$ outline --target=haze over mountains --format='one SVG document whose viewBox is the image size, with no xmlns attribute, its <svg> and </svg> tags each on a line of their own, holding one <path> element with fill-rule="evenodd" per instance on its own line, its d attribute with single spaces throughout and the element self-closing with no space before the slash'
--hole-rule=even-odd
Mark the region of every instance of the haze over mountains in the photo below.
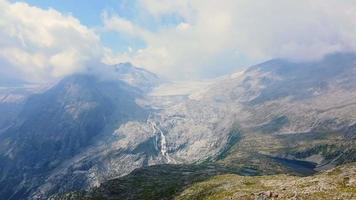
<svg viewBox="0 0 356 200">
<path fill-rule="evenodd" d="M 90 190 L 112 179 L 124 176 L 121 180 L 130 180 L 135 174 L 126 175 L 136 169 L 155 165 L 159 167 L 150 169 L 159 176 L 160 170 L 165 171 L 166 164 L 181 166 L 182 171 L 173 166 L 169 171 L 169 177 L 175 179 L 181 175 L 183 183 L 192 183 L 195 176 L 183 176 L 185 170 L 193 174 L 211 175 L 229 172 L 244 175 L 262 175 L 280 173 L 287 173 L 297 175 L 311 175 L 318 171 L 331 168 L 338 165 L 356 161 L 356 114 L 356 53 L 337 53 L 326 56 L 323 60 L 308 62 L 294 62 L 282 59 L 271 60 L 248 68 L 243 71 L 217 78 L 184 94 L 175 87 L 167 87 L 160 95 L 160 84 L 171 84 L 154 74 L 127 63 L 109 66 L 110 78 L 93 74 L 75 74 L 64 78 L 58 82 L 43 86 L 5 87 L 0 90 L 0 199 L 45 199 L 73 191 Z M 136 192 L 126 188 L 121 198 L 127 199 Z M 172 194 L 181 190 L 177 187 Z M 106 193 L 108 197 L 116 194 Z M 183 184 L 178 187 L 187 187 Z"/>
</svg>

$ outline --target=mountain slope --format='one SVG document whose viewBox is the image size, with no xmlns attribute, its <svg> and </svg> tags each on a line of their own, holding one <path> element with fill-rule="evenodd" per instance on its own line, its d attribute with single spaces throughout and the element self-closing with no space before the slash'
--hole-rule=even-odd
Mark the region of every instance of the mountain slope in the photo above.
<svg viewBox="0 0 356 200">
<path fill-rule="evenodd" d="M 298 137 L 301 133 L 307 138 L 320 137 L 324 138 L 324 142 L 335 140 L 331 137 L 339 137 L 338 145 L 354 137 L 354 127 L 356 120 L 354 113 L 356 112 L 356 77 L 356 54 L 337 54 L 331 55 L 320 61 L 309 63 L 296 63 L 283 60 L 273 60 L 250 68 L 245 71 L 218 80 L 207 89 L 192 98 L 186 98 L 162 109 L 155 113 L 154 118 L 165 136 L 168 148 L 167 152 L 170 157 L 178 162 L 191 163 L 215 157 L 225 150 L 232 132 L 239 132 L 241 136 L 237 144 L 247 142 L 257 145 L 247 148 L 249 154 L 261 153 L 269 155 L 286 153 L 285 150 L 289 148 L 290 139 Z M 336 134 L 329 138 L 331 131 Z M 348 147 L 353 148 L 353 142 Z M 300 142 L 304 141 L 302 136 Z"/>
<path fill-rule="evenodd" d="M 0 167 L 2 172 L 1 177 L 1 188 L 0 193 L 2 199 L 16 199 L 23 198 L 29 194 L 34 187 L 44 181 L 43 178 L 65 160 L 70 158 L 92 143 L 95 137 L 103 137 L 99 135 L 104 131 L 107 124 L 120 124 L 135 118 L 144 117 L 145 111 L 135 104 L 134 99 L 137 94 L 125 84 L 118 82 L 99 82 L 94 77 L 83 75 L 74 75 L 63 80 L 55 86 L 47 91 L 41 94 L 34 95 L 28 98 L 13 125 L 7 129 L 1 134 L 0 155 L 1 162 Z"/>
</svg>

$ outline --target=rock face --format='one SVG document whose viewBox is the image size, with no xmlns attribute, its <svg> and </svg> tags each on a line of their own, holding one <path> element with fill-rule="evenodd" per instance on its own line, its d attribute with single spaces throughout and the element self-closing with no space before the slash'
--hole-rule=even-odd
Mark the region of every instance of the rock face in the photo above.
<svg viewBox="0 0 356 200">
<path fill-rule="evenodd" d="M 134 67 L 129 64 L 121 64 L 114 68 L 116 78 L 107 81 L 86 75 L 77 75 L 66 78 L 50 89 L 42 93 L 30 96 L 26 99 L 14 118 L 0 133 L 0 186 L 0 199 L 17 199 L 21 198 L 44 199 L 56 193 L 63 193 L 74 190 L 89 189 L 99 185 L 107 180 L 123 176 L 140 167 L 161 164 L 186 164 L 212 162 L 237 170 L 243 174 L 267 174 L 285 172 L 304 175 L 313 173 L 317 170 L 348 162 L 355 161 L 356 88 L 356 54 L 336 54 L 312 63 L 296 63 L 284 60 L 274 60 L 254 66 L 242 72 L 219 78 L 200 91 L 186 96 L 177 96 L 171 92 L 169 96 L 150 96 L 148 92 L 161 81 L 154 74 Z"/>
</svg>

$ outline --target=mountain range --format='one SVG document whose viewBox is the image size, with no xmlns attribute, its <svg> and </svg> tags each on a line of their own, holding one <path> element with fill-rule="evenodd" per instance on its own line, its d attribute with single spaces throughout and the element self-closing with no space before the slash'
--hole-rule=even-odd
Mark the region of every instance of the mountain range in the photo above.
<svg viewBox="0 0 356 200">
<path fill-rule="evenodd" d="M 352 167 L 356 161 L 356 53 L 336 53 L 316 61 L 298 62 L 281 59 L 274 59 L 248 68 L 239 72 L 208 81 L 193 90 L 189 88 L 185 94 L 173 84 L 150 72 L 127 63 L 108 67 L 111 73 L 109 78 L 90 73 L 74 74 L 54 83 L 43 86 L 31 85 L 0 88 L 0 199 L 82 199 L 99 197 L 103 199 L 193 199 L 191 192 L 210 178 L 225 174 L 233 174 L 244 177 L 283 174 L 298 176 L 310 176 L 341 165 Z M 355 179 L 355 173 L 347 176 Z M 162 90 L 162 84 L 169 85 Z"/>
</svg>

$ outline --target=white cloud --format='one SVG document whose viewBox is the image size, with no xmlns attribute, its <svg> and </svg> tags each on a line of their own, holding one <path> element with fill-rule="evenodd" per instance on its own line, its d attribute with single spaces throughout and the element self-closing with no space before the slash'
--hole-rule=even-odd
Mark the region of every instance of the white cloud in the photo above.
<svg viewBox="0 0 356 200">
<path fill-rule="evenodd" d="M 61 77 L 84 69 L 86 65 L 100 61 L 103 52 L 99 37 L 90 29 L 83 25 L 75 18 L 69 15 L 65 15 L 53 9 L 44 10 L 24 3 L 11 3 L 4 0 L 0 0 L 0 53 L 1 73 L 6 75 L 10 74 L 18 77 L 15 77 L 29 81 L 44 81 L 54 77 Z"/>
<path fill-rule="evenodd" d="M 133 52 L 116 55 L 117 60 L 127 60 L 156 72 L 175 78 L 188 78 L 200 76 L 205 73 L 223 71 L 222 66 L 238 66 L 242 58 L 246 60 L 255 61 L 277 57 L 282 57 L 294 59 L 317 59 L 326 54 L 338 51 L 356 51 L 356 0 L 343 1 L 337 0 L 302 0 L 296 1 L 274 0 L 227 0 L 223 1 L 209 0 L 182 0 L 178 1 L 168 0 L 140 0 L 140 8 L 158 20 L 171 15 L 179 15 L 183 21 L 175 27 L 169 26 L 162 26 L 155 32 L 147 30 L 128 20 L 124 20 L 125 23 L 115 23 L 116 19 L 123 19 L 117 16 L 111 18 L 107 16 L 105 25 L 111 29 L 138 37 L 144 40 L 147 47 Z M 137 32 L 145 33 L 138 35 Z"/>
</svg>

